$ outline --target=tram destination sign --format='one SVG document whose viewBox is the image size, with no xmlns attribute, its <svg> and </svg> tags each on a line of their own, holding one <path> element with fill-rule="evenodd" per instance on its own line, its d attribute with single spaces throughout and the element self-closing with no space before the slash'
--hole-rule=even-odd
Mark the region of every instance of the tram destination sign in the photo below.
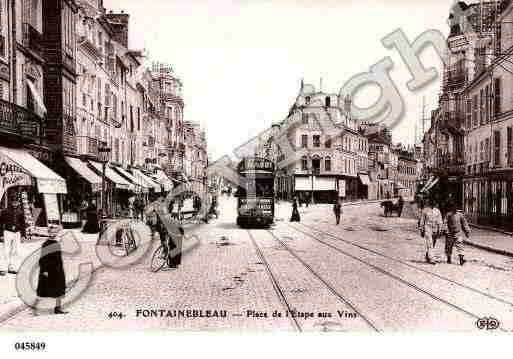
<svg viewBox="0 0 513 359">
<path fill-rule="evenodd" d="M 249 171 L 261 171 L 274 172 L 274 163 L 271 161 L 267 159 L 263 158 L 244 158 L 239 165 L 239 170 L 240 172 Z"/>
</svg>

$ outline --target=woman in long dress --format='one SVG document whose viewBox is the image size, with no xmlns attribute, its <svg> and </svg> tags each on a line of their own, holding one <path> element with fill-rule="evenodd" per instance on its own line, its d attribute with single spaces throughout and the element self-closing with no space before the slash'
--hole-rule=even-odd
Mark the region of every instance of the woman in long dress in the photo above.
<svg viewBox="0 0 513 359">
<path fill-rule="evenodd" d="M 37 311 L 40 298 L 53 298 L 57 301 L 54 310 L 54 314 L 68 314 L 61 308 L 62 299 L 65 295 L 66 289 L 66 282 L 62 256 L 62 250 L 59 242 L 62 237 L 62 227 L 55 225 L 49 225 L 49 239 L 43 243 L 41 251 L 41 257 L 39 261 L 40 270 L 37 288 L 37 294 L 38 298 L 33 306 L 34 315 L 37 315 Z"/>
<path fill-rule="evenodd" d="M 94 201 L 91 201 L 86 211 L 87 220 L 82 231 L 83 233 L 94 234 L 99 233 L 100 229 L 98 219 L 98 215 L 97 208 Z"/>
<path fill-rule="evenodd" d="M 297 199 L 294 197 L 292 205 L 293 209 L 292 210 L 292 215 L 290 221 L 291 222 L 300 222 L 300 215 L 299 215 Z"/>
</svg>

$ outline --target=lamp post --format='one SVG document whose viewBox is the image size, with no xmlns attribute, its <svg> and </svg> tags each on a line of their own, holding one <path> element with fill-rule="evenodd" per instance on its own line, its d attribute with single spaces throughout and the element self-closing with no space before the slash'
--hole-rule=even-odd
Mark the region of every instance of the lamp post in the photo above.
<svg viewBox="0 0 513 359">
<path fill-rule="evenodd" d="M 103 141 L 99 145 L 98 152 L 102 155 L 98 157 L 100 157 L 102 164 L 102 177 L 101 200 L 101 204 L 103 212 L 105 215 L 107 206 L 106 199 L 106 179 L 105 181 L 106 166 L 109 159 L 109 158 L 108 154 L 111 152 L 111 148 L 107 147 L 107 143 Z"/>
</svg>

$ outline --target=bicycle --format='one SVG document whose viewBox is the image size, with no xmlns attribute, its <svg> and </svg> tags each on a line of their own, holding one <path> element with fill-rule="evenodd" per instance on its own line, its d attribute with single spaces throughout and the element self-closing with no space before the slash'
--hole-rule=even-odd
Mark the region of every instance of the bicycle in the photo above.
<svg viewBox="0 0 513 359">
<path fill-rule="evenodd" d="M 166 240 L 162 242 L 160 246 L 154 251 L 151 262 L 150 266 L 151 272 L 155 273 L 163 269 L 163 267 L 167 265 L 169 260 L 169 245 L 168 238 L 166 238 Z"/>
</svg>

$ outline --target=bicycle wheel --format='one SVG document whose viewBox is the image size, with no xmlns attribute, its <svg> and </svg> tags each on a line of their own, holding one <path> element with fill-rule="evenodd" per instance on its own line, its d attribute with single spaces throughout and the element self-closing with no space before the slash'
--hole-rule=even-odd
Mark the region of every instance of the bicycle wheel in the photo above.
<svg viewBox="0 0 513 359">
<path fill-rule="evenodd" d="M 157 272 L 161 270 L 166 264 L 167 260 L 165 255 L 165 251 L 163 246 L 161 244 L 155 251 L 152 258 L 151 263 L 151 271 L 153 272 Z"/>
<path fill-rule="evenodd" d="M 129 255 L 129 254 L 137 249 L 137 244 L 134 237 L 133 233 L 131 229 L 126 229 L 124 230 L 125 240 L 124 239 L 126 254 Z"/>
</svg>

